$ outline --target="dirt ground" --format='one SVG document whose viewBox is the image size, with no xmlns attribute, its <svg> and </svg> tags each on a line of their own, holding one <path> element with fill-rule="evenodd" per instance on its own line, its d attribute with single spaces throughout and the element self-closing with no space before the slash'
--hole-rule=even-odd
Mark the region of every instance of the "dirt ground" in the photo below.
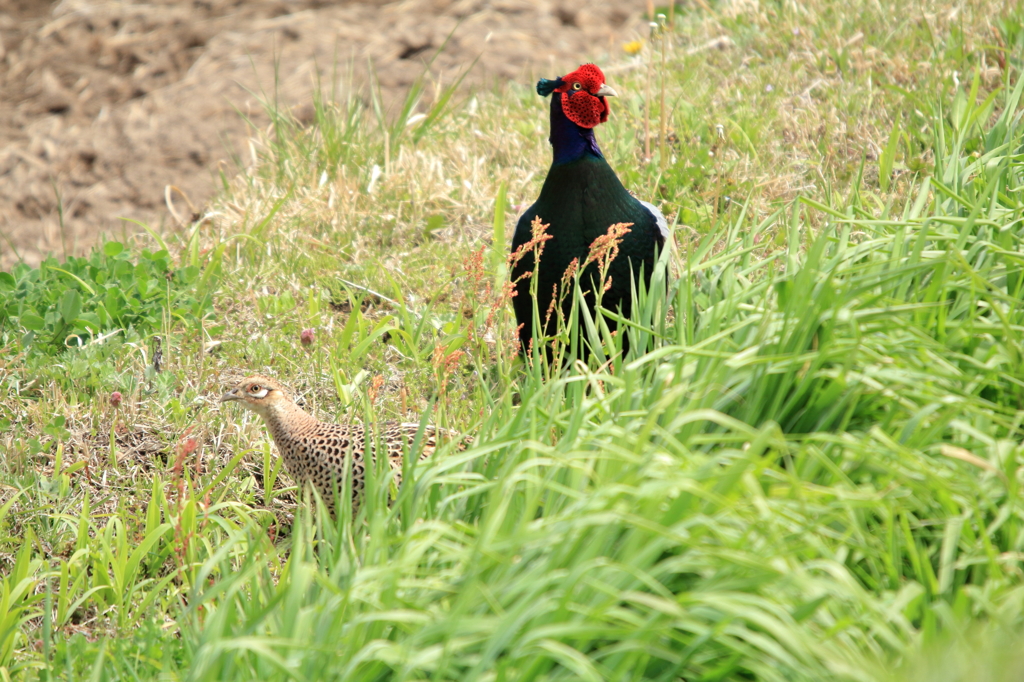
<svg viewBox="0 0 1024 682">
<path fill-rule="evenodd" d="M 274 89 L 276 64 L 278 103 L 308 113 L 316 69 L 327 84 L 335 63 L 354 76 L 337 91 L 343 99 L 350 87 L 364 97 L 367 62 L 373 63 L 386 98 L 397 99 L 422 71 L 423 65 L 454 29 L 449 45 L 432 66 L 431 77 L 448 83 L 477 56 L 481 58 L 465 82 L 468 87 L 527 77 L 531 69 L 554 75 L 611 52 L 642 29 L 645 0 L 430 0 L 322 2 L 315 0 L 152 0 L 145 2 L 86 0 L 0 0 L 0 269 L 8 269 L 21 258 L 34 265 L 47 254 L 82 253 L 102 234 L 133 234 L 141 228 L 120 218 L 133 218 L 161 230 L 175 222 L 164 200 L 167 186 L 177 187 L 200 210 L 215 190 L 219 170 L 235 173 L 234 157 L 248 159 L 246 116 L 258 125 L 267 122 L 258 98 Z M 180 214 L 191 214 L 180 196 L 172 192 Z"/>
</svg>

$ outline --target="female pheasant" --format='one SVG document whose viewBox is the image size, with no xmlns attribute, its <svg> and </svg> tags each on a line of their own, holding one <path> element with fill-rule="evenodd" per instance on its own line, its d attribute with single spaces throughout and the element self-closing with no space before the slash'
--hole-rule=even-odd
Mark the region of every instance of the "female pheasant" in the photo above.
<svg viewBox="0 0 1024 682">
<path fill-rule="evenodd" d="M 554 335 L 557 323 L 556 315 L 547 315 L 554 294 L 561 298 L 563 314 L 568 315 L 572 299 L 571 292 L 558 292 L 564 274 L 574 259 L 583 267 L 593 242 L 607 233 L 610 226 L 619 223 L 629 224 L 629 231 L 621 237 L 618 255 L 609 268 L 610 284 L 602 298 L 602 307 L 628 317 L 631 312 L 631 285 L 639 281 L 642 272 L 645 283 L 649 285 L 657 251 L 663 247 L 668 237 L 667 221 L 653 204 L 635 199 L 624 187 L 605 159 L 594 136 L 594 128 L 607 120 L 609 109 L 605 97 L 617 95 L 606 83 L 603 72 L 595 64 L 587 64 L 556 80 L 540 79 L 536 91 L 542 96 L 552 95 L 550 110 L 550 141 L 553 151 L 553 160 L 538 199 L 519 219 L 512 243 L 513 254 L 533 238 L 531 224 L 535 218 L 548 225 L 547 234 L 551 237 L 544 245 L 539 264 L 535 265 L 532 251 L 527 250 L 513 266 L 511 276 L 517 287 L 513 304 L 520 330 L 520 340 L 525 353 L 533 336 L 533 299 L 530 295 L 530 278 L 523 276 L 530 271 L 537 280 L 536 305 L 541 323 L 548 319 L 542 335 Z M 593 315 L 595 283 L 598 265 L 595 261 L 583 270 L 580 277 L 588 307 Z M 609 328 L 617 326 L 609 319 Z"/>
<path fill-rule="evenodd" d="M 296 405 L 281 384 L 265 376 L 254 375 L 245 379 L 221 397 L 221 402 L 237 401 L 263 418 L 283 459 L 287 471 L 301 487 L 307 482 L 314 485 L 333 514 L 335 493 L 343 483 L 343 470 L 346 454 L 351 452 L 353 505 L 357 505 L 364 486 L 365 456 L 368 450 L 372 458 L 375 445 L 373 433 L 368 434 L 361 425 L 342 425 L 320 422 Z M 420 427 L 417 423 L 388 424 L 380 435 L 385 446 L 391 470 L 397 485 L 401 483 L 403 449 L 411 449 Z M 421 436 L 421 461 L 436 450 L 438 433 L 448 433 L 428 425 Z"/>
</svg>

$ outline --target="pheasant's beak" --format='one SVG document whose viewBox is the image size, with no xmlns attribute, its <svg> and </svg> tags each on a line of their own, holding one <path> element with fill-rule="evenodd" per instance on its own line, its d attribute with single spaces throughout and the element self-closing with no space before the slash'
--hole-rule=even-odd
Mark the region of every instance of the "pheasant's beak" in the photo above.
<svg viewBox="0 0 1024 682">
<path fill-rule="evenodd" d="M 606 84 L 602 84 L 601 88 L 596 92 L 596 96 L 602 96 L 606 97 L 609 96 L 617 96 L 617 93 L 610 87 Z"/>
<path fill-rule="evenodd" d="M 231 401 L 236 401 L 241 399 L 238 394 L 238 390 L 239 389 L 235 388 L 230 391 L 222 395 L 220 399 L 220 403 Z"/>
</svg>

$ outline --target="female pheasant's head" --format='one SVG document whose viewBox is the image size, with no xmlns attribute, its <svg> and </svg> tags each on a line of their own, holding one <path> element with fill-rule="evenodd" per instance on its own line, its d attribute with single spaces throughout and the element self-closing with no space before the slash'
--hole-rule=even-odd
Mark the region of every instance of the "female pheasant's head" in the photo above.
<svg viewBox="0 0 1024 682">
<path fill-rule="evenodd" d="M 562 109 L 568 119 L 584 128 L 593 128 L 599 124 L 607 121 L 609 108 L 605 98 L 609 96 L 616 96 L 616 92 L 605 83 L 605 77 L 600 68 L 593 64 L 584 64 L 574 71 L 556 80 L 541 79 L 537 85 L 537 93 L 545 97 L 553 93 L 559 93 Z"/>
<path fill-rule="evenodd" d="M 262 415 L 275 405 L 282 402 L 291 402 L 283 386 L 272 379 L 259 375 L 254 375 L 246 378 L 221 397 L 221 402 L 236 401 L 240 402 L 246 407 Z"/>
</svg>

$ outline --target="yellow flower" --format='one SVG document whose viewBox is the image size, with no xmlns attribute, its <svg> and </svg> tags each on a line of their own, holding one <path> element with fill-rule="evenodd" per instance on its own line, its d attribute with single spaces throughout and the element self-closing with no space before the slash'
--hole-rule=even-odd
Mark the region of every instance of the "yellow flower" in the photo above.
<svg viewBox="0 0 1024 682">
<path fill-rule="evenodd" d="M 627 54 L 631 55 L 635 55 L 639 53 L 643 47 L 643 42 L 639 40 L 635 40 L 623 44 L 623 49 Z"/>
</svg>

